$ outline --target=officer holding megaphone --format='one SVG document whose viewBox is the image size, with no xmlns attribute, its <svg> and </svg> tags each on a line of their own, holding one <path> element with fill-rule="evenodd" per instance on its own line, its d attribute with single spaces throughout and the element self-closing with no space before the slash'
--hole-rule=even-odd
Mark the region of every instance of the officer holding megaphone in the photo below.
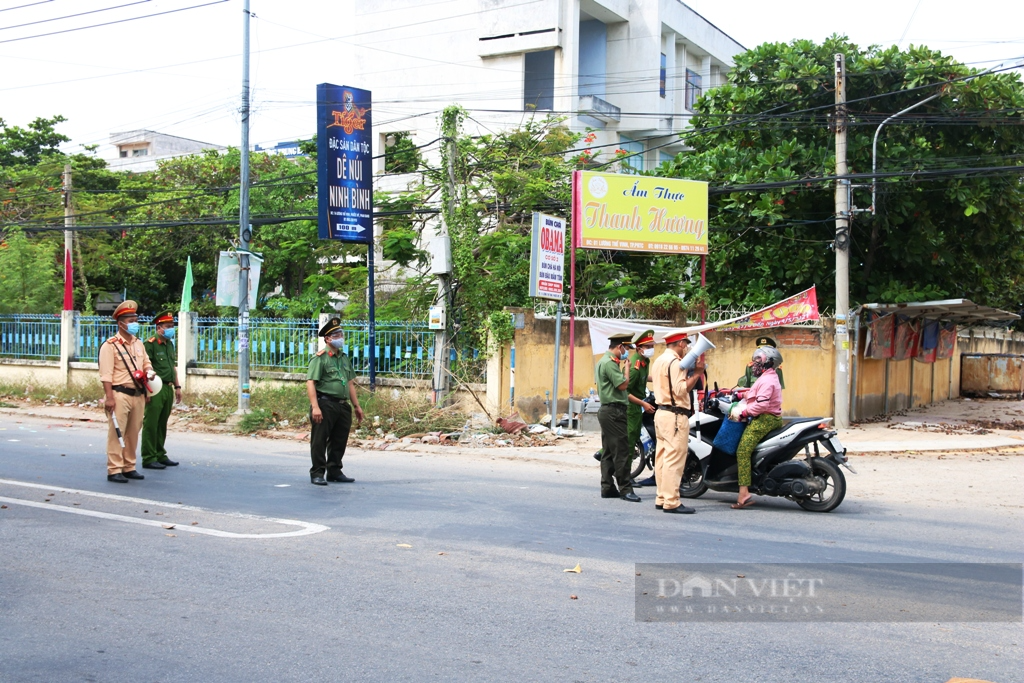
<svg viewBox="0 0 1024 683">
<path fill-rule="evenodd" d="M 115 309 L 113 316 L 117 322 L 118 333 L 104 342 L 99 350 L 99 371 L 105 394 L 104 405 L 109 421 L 107 444 L 108 468 L 108 481 L 126 483 L 131 479 L 141 480 L 145 477 L 136 471 L 136 451 L 151 382 L 155 377 L 152 365 L 141 340 L 136 336 L 140 330 L 136 302 L 127 299 Z"/>
</svg>

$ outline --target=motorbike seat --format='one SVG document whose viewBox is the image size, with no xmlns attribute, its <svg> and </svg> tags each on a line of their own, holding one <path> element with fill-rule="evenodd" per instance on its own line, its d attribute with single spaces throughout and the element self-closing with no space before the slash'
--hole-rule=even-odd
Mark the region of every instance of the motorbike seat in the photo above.
<svg viewBox="0 0 1024 683">
<path fill-rule="evenodd" d="M 762 438 L 761 443 L 777 436 L 783 433 L 787 429 L 794 424 L 814 422 L 818 423 L 822 421 L 822 418 L 794 418 L 790 419 L 784 418 L 784 426 L 770 432 Z"/>
</svg>

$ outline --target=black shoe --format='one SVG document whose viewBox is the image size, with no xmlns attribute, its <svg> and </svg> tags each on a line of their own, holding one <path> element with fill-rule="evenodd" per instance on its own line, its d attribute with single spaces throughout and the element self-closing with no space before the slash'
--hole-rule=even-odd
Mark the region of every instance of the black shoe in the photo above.
<svg viewBox="0 0 1024 683">
<path fill-rule="evenodd" d="M 594 459 L 600 462 L 602 458 L 603 452 L 603 450 L 597 450 L 593 455 Z"/>
<path fill-rule="evenodd" d="M 326 482 L 345 483 L 350 483 L 355 481 L 354 478 L 348 477 L 342 473 L 336 476 L 326 476 Z"/>
<path fill-rule="evenodd" d="M 618 490 L 612 490 L 610 491 L 602 491 L 601 496 L 603 498 L 619 498 L 620 496 Z"/>
<path fill-rule="evenodd" d="M 659 504 L 656 504 L 655 507 L 658 510 L 663 510 L 663 505 Z"/>
<path fill-rule="evenodd" d="M 686 507 L 682 505 L 678 506 L 679 507 L 668 509 L 663 509 L 663 512 L 667 513 L 676 514 L 694 514 L 696 509 Z"/>
<path fill-rule="evenodd" d="M 628 492 L 620 495 L 620 499 L 630 502 L 641 502 L 641 498 L 632 492 Z"/>
<path fill-rule="evenodd" d="M 165 458 L 165 459 L 158 461 L 166 467 L 172 467 L 180 465 L 178 462 Z"/>
<path fill-rule="evenodd" d="M 656 487 L 656 480 L 654 476 L 652 476 L 640 481 L 634 486 L 645 487 Z"/>
<path fill-rule="evenodd" d="M 143 468 L 148 469 L 152 469 L 161 470 L 166 469 L 166 465 L 156 461 L 148 463 L 143 463 Z"/>
<path fill-rule="evenodd" d="M 315 485 L 326 486 L 327 482 L 323 476 L 318 475 L 311 477 L 311 483 Z"/>
<path fill-rule="evenodd" d="M 115 473 L 107 476 L 107 480 L 111 482 L 122 483 L 127 483 L 128 479 L 124 475 L 120 473 Z"/>
<path fill-rule="evenodd" d="M 122 473 L 123 476 L 128 479 L 141 480 L 145 479 L 144 475 L 140 474 L 136 470 L 127 471 Z"/>
</svg>

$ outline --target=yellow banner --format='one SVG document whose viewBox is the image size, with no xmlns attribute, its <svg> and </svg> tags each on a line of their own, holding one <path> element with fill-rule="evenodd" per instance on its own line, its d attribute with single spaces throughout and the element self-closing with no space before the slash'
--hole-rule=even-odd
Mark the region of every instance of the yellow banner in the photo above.
<svg viewBox="0 0 1024 683">
<path fill-rule="evenodd" d="M 573 194 L 573 233 L 576 246 L 582 248 L 689 254 L 707 254 L 708 186 L 707 182 L 577 170 L 574 175 Z"/>
</svg>

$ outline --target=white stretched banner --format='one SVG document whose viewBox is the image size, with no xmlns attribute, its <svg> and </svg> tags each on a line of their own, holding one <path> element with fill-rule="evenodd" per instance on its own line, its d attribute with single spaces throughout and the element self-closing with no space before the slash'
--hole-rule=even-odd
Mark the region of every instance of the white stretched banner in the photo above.
<svg viewBox="0 0 1024 683">
<path fill-rule="evenodd" d="M 613 319 L 595 318 L 588 318 L 589 331 L 594 356 L 604 354 L 608 349 L 610 336 L 616 333 L 629 332 L 635 333 L 647 330 L 653 330 L 655 339 L 660 341 L 669 333 L 677 330 L 679 328 L 655 326 L 648 324 Z"/>
<path fill-rule="evenodd" d="M 238 252 L 220 251 L 216 295 L 216 305 L 237 307 L 239 303 L 239 256 Z M 249 281 L 248 303 L 250 308 L 256 305 L 262 260 L 259 256 L 249 253 Z"/>
</svg>

